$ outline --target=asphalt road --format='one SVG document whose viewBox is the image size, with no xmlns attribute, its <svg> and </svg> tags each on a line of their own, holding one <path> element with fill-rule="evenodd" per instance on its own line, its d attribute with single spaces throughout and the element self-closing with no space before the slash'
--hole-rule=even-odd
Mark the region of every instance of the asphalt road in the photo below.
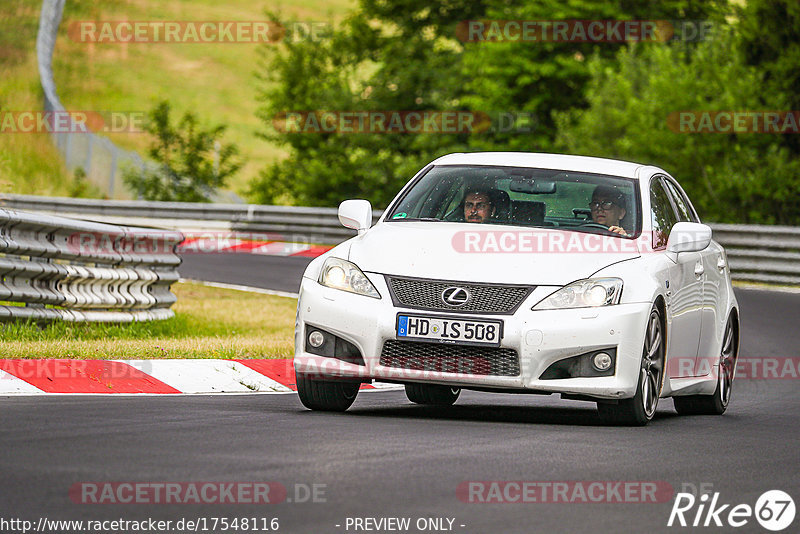
<svg viewBox="0 0 800 534">
<path fill-rule="evenodd" d="M 433 408 L 410 405 L 401 391 L 362 392 L 353 407 L 344 414 L 314 413 L 304 410 L 294 394 L 166 397 L 5 397 L 0 412 L 0 496 L 0 532 L 3 519 L 163 519 L 233 517 L 279 518 L 281 533 L 369 532 L 347 527 L 347 518 L 411 517 L 413 533 L 419 518 L 452 518 L 454 532 L 474 533 L 605 532 L 666 532 L 698 529 L 666 526 L 673 500 L 656 503 L 471 503 L 460 500 L 456 488 L 469 481 L 634 481 L 667 484 L 676 492 L 693 486 L 719 493 L 719 504 L 754 504 L 763 491 L 779 488 L 799 500 L 800 384 L 797 379 L 736 381 L 730 410 L 723 417 L 678 417 L 669 399 L 661 401 L 655 420 L 646 428 L 619 428 L 600 426 L 593 403 L 562 401 L 556 397 L 520 396 L 465 392 L 453 408 Z M 78 482 L 153 482 L 210 481 L 278 482 L 288 489 L 289 502 L 265 505 L 212 505 L 78 504 L 69 499 L 69 488 Z M 800 295 L 738 289 L 743 315 L 743 357 L 798 356 Z M 301 267 L 307 260 L 244 256 L 205 259 L 205 268 L 190 260 L 182 268 L 183 275 L 295 292 L 297 287 L 270 283 L 284 274 Z M 296 502 L 313 484 L 319 485 L 317 502 Z M 766 532 L 753 518 L 736 532 Z M 799 519 L 784 531 L 796 533 Z M 733 529 L 712 527 L 700 530 L 719 532 Z M 686 517 L 693 521 L 696 505 Z"/>
<path fill-rule="evenodd" d="M 207 254 L 192 253 L 183 255 L 179 271 L 180 277 L 213 282 L 230 283 L 288 292 L 298 292 L 303 271 L 313 258 L 297 257 L 286 257 L 250 254 L 211 253 Z"/>
</svg>

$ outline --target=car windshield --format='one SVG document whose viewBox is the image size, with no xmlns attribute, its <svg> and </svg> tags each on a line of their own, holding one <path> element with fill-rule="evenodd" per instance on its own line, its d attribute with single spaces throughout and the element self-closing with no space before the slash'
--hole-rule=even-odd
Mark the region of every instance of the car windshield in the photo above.
<svg viewBox="0 0 800 534">
<path fill-rule="evenodd" d="M 612 234 L 621 237 L 632 237 L 639 232 L 639 200 L 633 180 L 591 173 L 514 167 L 472 166 L 434 166 L 412 186 L 392 208 L 386 219 L 392 222 L 415 221 L 441 221 L 471 224 L 496 224 L 527 227 L 555 228 L 586 232 L 611 233 L 604 229 L 610 227 L 622 228 L 624 233 L 617 232 Z"/>
</svg>

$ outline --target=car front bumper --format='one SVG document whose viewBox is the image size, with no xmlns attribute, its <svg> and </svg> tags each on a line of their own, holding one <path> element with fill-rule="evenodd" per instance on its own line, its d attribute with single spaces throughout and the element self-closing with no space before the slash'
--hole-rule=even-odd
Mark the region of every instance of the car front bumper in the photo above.
<svg viewBox="0 0 800 534">
<path fill-rule="evenodd" d="M 527 390 L 544 393 L 558 393 L 604 399 L 630 398 L 634 395 L 639 378 L 645 329 L 651 308 L 651 303 L 628 303 L 599 308 L 531 311 L 531 307 L 555 288 L 540 288 L 528 297 L 513 315 L 475 315 L 475 319 L 491 319 L 504 321 L 501 347 L 514 349 L 519 356 L 519 376 L 499 376 L 470 373 L 469 367 L 456 369 L 406 369 L 381 365 L 380 358 L 384 342 L 396 339 L 396 316 L 400 312 L 437 316 L 460 315 L 455 313 L 413 310 L 394 306 L 382 276 L 370 274 L 369 278 L 384 297 L 377 299 L 325 287 L 310 278 L 303 278 L 298 304 L 295 334 L 295 353 L 294 366 L 296 373 L 323 379 L 373 380 L 396 382 L 420 382 L 452 385 L 467 388 L 487 388 L 501 390 Z M 614 376 L 543 379 L 539 378 L 551 364 L 560 360 L 600 349 L 617 349 Z M 311 354 L 305 350 L 308 328 L 320 328 L 356 345 L 363 357 L 364 366 L 333 358 Z"/>
</svg>

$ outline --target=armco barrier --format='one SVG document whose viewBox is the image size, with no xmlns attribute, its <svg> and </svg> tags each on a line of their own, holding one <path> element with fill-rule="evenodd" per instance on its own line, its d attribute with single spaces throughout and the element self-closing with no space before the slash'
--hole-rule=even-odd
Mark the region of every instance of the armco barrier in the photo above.
<svg viewBox="0 0 800 534">
<path fill-rule="evenodd" d="M 744 225 L 716 224 L 712 226 L 714 239 L 726 248 L 732 273 L 734 279 L 772 283 L 800 284 L 800 228 L 784 226 Z"/>
<path fill-rule="evenodd" d="M 276 240 L 330 244 L 337 244 L 355 235 L 355 231 L 345 228 L 339 223 L 336 208 L 321 208 L 231 204 L 104 200 L 46 197 L 27 195 L 0 195 L 0 205 L 21 209 L 62 214 L 72 217 L 110 222 L 119 224 L 134 221 L 138 224 L 174 229 L 218 229 L 271 235 Z M 374 221 L 378 219 L 382 212 L 376 211 Z"/>
<path fill-rule="evenodd" d="M 169 286 L 178 279 L 177 268 L 181 261 L 174 249 L 184 238 L 179 232 L 117 226 L 0 208 L 0 300 L 9 305 L 0 305 L 0 320 L 19 319 L 112 322 L 124 322 L 166 319 L 175 315 L 170 308 L 176 299 Z"/>
<path fill-rule="evenodd" d="M 168 228 L 222 228 L 228 230 L 269 234 L 280 240 L 335 244 L 357 234 L 339 224 L 336 208 L 321 208 L 251 205 L 97 200 L 19 195 L 1 195 L 0 205 L 23 209 L 65 214 L 76 217 L 117 222 L 129 220 L 142 220 L 138 223 Z M 711 224 L 715 239 L 726 248 L 733 278 L 737 280 L 786 284 L 800 284 L 800 228 L 783 226 Z M 373 212 L 373 221 L 377 220 L 383 212 Z"/>
</svg>

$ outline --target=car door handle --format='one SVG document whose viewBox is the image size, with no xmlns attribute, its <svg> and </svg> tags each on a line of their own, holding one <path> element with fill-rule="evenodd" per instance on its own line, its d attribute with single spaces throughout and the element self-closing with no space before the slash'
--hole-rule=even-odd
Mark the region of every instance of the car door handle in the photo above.
<svg viewBox="0 0 800 534">
<path fill-rule="evenodd" d="M 698 261 L 695 266 L 694 272 L 695 276 L 699 278 L 703 275 L 704 271 L 704 267 L 702 261 Z"/>
</svg>

